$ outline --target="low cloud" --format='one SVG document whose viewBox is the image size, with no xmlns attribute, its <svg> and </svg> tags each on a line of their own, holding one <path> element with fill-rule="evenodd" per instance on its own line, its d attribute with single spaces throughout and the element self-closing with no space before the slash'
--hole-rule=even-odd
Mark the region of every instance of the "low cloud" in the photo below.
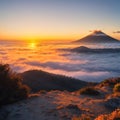
<svg viewBox="0 0 120 120">
<path fill-rule="evenodd" d="M 115 33 L 120 34 L 120 31 L 116 31 L 112 32 Z"/>
<path fill-rule="evenodd" d="M 108 78 L 109 76 L 109 78 L 114 77 L 117 75 L 113 73 L 115 72 L 99 72 L 101 71 L 96 72 L 92 72 L 78 71 L 80 72 L 75 72 L 72 76 L 72 77 L 80 79 L 80 80 L 84 80 L 90 82 L 90 81 L 94 82 L 98 81 L 97 82 L 103 81 L 103 80 Z"/>
<path fill-rule="evenodd" d="M 8 54 L 6 52 L 2 51 L 0 51 L 0 54 L 3 55 Z"/>
<path fill-rule="evenodd" d="M 79 64 L 81 63 L 77 62 L 74 62 L 72 61 L 68 63 L 60 62 L 50 62 L 52 61 L 47 62 L 31 61 L 30 62 L 28 61 L 24 63 L 27 65 L 38 67 L 47 68 L 57 70 L 62 70 L 68 72 L 76 72 L 80 71 L 95 72 L 104 72 L 108 71 L 106 72 L 112 72 L 110 71 L 118 73 L 120 70 L 120 68 L 118 68 L 118 64 L 115 64 L 119 62 L 119 60 L 117 61 L 116 59 L 116 61 L 115 60 L 115 58 L 113 58 L 109 61 L 115 61 L 113 62 L 111 62 L 111 66 L 109 65 L 107 61 L 109 60 L 105 58 L 103 58 L 103 60 L 102 58 L 100 62 L 99 59 L 93 60 L 92 58 L 91 61 Z"/>
<path fill-rule="evenodd" d="M 60 70 L 71 71 L 78 71 L 82 69 L 79 67 L 79 64 L 69 63 L 53 62 L 49 62 L 41 63 L 37 61 L 32 61 L 30 62 L 26 62 L 27 65 L 29 65 L 43 67 L 45 68 L 46 67 L 53 69 L 57 69 L 56 70 L 58 69 Z"/>
<path fill-rule="evenodd" d="M 25 58 L 20 58 L 16 61 L 25 61 L 27 59 Z"/>
<path fill-rule="evenodd" d="M 101 31 L 103 30 L 97 29 L 99 30 L 95 29 L 97 30 L 89 30 L 89 32 L 92 32 Z"/>
<path fill-rule="evenodd" d="M 110 67 L 106 64 L 105 64 L 101 66 L 102 65 L 97 65 L 95 66 L 96 62 L 95 64 L 91 63 L 93 64 L 88 63 L 90 64 L 79 65 L 81 64 L 68 63 L 66 64 L 58 62 L 47 62 L 41 63 L 37 61 L 32 61 L 30 62 L 26 62 L 26 65 L 28 65 L 36 67 L 40 67 L 40 69 L 45 68 L 43 69 L 47 68 L 47 71 L 50 72 L 57 74 L 61 74 L 64 75 L 69 76 L 80 79 L 81 80 L 90 81 L 94 82 L 97 81 L 99 82 L 109 77 L 110 79 L 110 77 L 114 77 L 119 75 L 119 70 L 114 69 L 117 67 L 114 68 Z M 108 67 L 105 67 L 106 66 Z"/>
</svg>

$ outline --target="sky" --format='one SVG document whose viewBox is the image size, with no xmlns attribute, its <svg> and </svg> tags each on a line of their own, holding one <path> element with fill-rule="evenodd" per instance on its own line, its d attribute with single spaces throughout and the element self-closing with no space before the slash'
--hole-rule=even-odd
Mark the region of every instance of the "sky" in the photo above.
<svg viewBox="0 0 120 120">
<path fill-rule="evenodd" d="M 89 34 L 91 32 L 89 31 L 97 30 L 101 30 L 115 38 L 120 39 L 120 0 L 0 0 L 0 39 L 3 40 L 9 40 L 13 39 L 18 40 L 29 40 L 33 39 L 44 40 L 53 40 L 51 39 L 60 40 L 75 40 L 83 37 Z"/>
</svg>

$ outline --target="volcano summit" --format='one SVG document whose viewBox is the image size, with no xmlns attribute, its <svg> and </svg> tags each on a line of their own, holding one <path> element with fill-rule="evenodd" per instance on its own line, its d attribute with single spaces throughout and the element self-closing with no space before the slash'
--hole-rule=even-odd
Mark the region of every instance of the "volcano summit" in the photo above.
<svg viewBox="0 0 120 120">
<path fill-rule="evenodd" d="M 114 38 L 113 38 L 110 36 L 101 31 L 94 31 L 92 34 L 88 35 L 85 37 L 76 41 L 73 42 L 87 43 L 113 43 L 120 42 L 120 41 Z"/>
</svg>

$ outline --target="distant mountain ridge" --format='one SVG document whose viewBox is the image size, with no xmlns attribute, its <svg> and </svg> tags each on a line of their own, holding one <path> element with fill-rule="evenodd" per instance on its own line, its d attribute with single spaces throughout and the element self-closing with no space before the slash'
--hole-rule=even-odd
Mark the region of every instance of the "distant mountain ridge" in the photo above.
<svg viewBox="0 0 120 120">
<path fill-rule="evenodd" d="M 120 42 L 120 41 L 114 38 L 113 38 L 110 36 L 101 31 L 94 31 L 92 34 L 88 35 L 85 37 L 76 41 L 73 42 L 79 42 L 82 43 L 80 42 L 85 43 L 109 43 Z"/>
<path fill-rule="evenodd" d="M 75 47 L 77 48 L 70 49 L 70 51 L 80 53 L 93 53 L 91 54 L 96 53 L 98 54 L 99 53 L 103 54 L 101 53 L 120 53 L 120 48 L 102 48 L 98 49 L 100 48 L 96 49 L 92 49 L 84 46 L 79 46 L 81 47 Z"/>
</svg>

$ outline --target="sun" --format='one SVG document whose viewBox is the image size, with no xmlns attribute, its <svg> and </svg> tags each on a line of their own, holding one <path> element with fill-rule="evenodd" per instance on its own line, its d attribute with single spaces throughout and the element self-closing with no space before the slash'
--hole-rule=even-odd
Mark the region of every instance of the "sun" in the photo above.
<svg viewBox="0 0 120 120">
<path fill-rule="evenodd" d="M 35 49 L 36 47 L 36 43 L 35 42 L 31 42 L 29 45 L 30 50 L 31 49 Z"/>
<path fill-rule="evenodd" d="M 28 47 L 33 50 L 34 49 L 36 49 L 37 45 L 37 41 L 34 39 L 30 39 L 26 42 L 28 42 Z"/>
</svg>

